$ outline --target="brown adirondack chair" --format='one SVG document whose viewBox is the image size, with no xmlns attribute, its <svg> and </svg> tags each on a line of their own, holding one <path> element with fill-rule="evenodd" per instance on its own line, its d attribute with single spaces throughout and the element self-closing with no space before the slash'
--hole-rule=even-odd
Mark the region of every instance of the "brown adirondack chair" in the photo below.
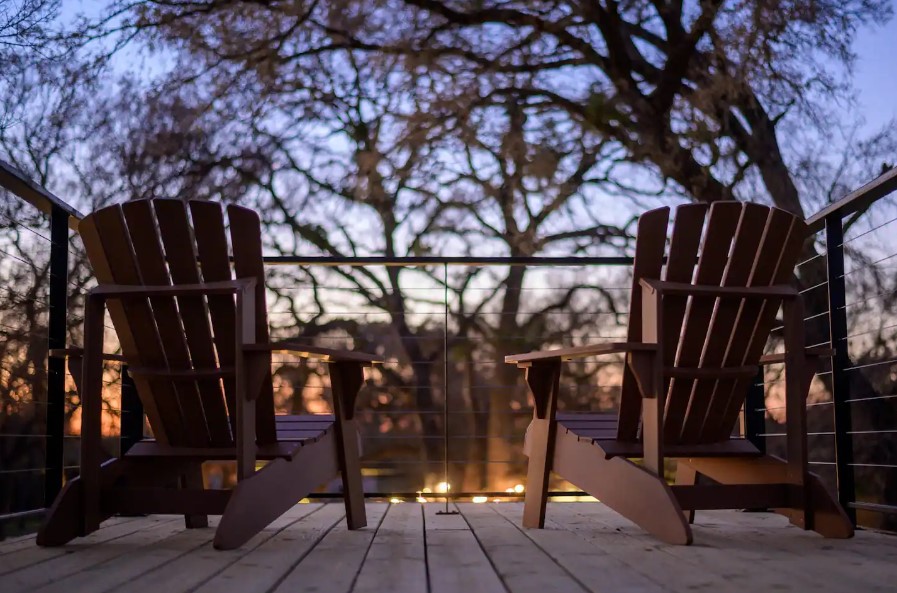
<svg viewBox="0 0 897 593">
<path fill-rule="evenodd" d="M 284 342 L 271 343 L 268 335 L 260 222 L 256 212 L 237 206 L 227 207 L 233 272 L 222 206 L 209 201 L 156 200 L 134 201 L 101 209 L 80 221 L 79 232 L 99 283 L 87 296 L 84 349 L 53 352 L 56 356 L 66 355 L 82 401 L 80 476 L 68 482 L 53 504 L 36 540 L 41 545 L 58 545 L 98 529 L 100 522 L 116 513 L 160 513 L 185 515 L 187 527 L 208 526 L 207 514 L 222 514 L 214 539 L 216 549 L 237 548 L 321 484 L 341 473 L 349 529 L 366 526 L 354 411 L 355 398 L 364 381 L 364 367 L 376 362 L 372 356 Z M 104 358 L 126 361 L 155 438 L 138 441 L 120 458 L 101 463 L 101 398 Z M 333 415 L 279 416 L 274 413 L 271 366 L 273 351 L 285 351 L 328 364 L 333 394 Z M 203 489 L 201 463 L 210 460 L 236 460 L 238 484 L 233 490 Z M 121 356 L 103 355 L 104 312 L 107 308 L 121 345 Z M 256 460 L 269 460 L 257 471 Z"/>
<path fill-rule="evenodd" d="M 529 458 L 524 518 L 526 527 L 544 527 L 549 471 L 553 471 L 666 542 L 690 544 L 694 509 L 771 508 L 788 516 L 792 523 L 828 537 L 852 537 L 852 523 L 815 474 L 808 472 L 805 404 L 811 380 L 822 357 L 831 356 L 831 349 L 805 348 L 802 300 L 790 281 L 808 230 L 802 220 L 784 211 L 751 203 L 718 202 L 711 205 L 687 205 L 678 207 L 663 277 L 669 207 L 645 212 L 638 224 L 627 342 L 591 345 L 508 356 L 505 361 L 523 369 L 535 403 L 534 417 L 528 429 L 525 446 Z M 743 402 L 760 365 L 785 362 L 786 373 L 787 461 L 760 452 L 749 440 L 732 436 Z M 620 353 L 626 356 L 619 413 L 564 414 L 556 412 L 561 366 L 563 360 Z M 784 354 L 762 355 L 781 305 L 784 315 Z M 669 486 L 664 479 L 664 458 L 678 459 L 676 485 Z"/>
</svg>

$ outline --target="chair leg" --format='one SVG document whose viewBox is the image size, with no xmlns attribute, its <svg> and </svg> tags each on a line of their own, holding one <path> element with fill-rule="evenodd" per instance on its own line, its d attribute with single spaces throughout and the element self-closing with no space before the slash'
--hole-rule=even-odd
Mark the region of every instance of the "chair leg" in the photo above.
<svg viewBox="0 0 897 593">
<path fill-rule="evenodd" d="M 338 437 L 338 463 L 342 481 L 347 525 L 350 530 L 361 529 L 367 525 L 366 515 L 359 457 L 358 434 L 354 420 L 344 420 L 341 425 L 341 433 Z"/>
<path fill-rule="evenodd" d="M 804 529 L 811 529 L 828 538 L 851 538 L 854 533 L 853 525 L 840 505 L 815 474 L 808 473 L 806 479 L 809 496 L 801 497 L 793 508 L 776 508 L 771 510 L 787 517 L 791 523 Z M 783 460 L 770 456 L 752 459 L 705 458 L 687 461 L 699 472 L 722 484 L 773 484 L 789 482 L 789 464 Z M 804 509 L 801 504 L 804 499 L 810 501 Z"/>
<path fill-rule="evenodd" d="M 316 487 L 326 482 L 338 474 L 338 465 L 334 435 L 332 430 L 317 440 L 302 446 L 292 460 L 280 458 L 270 462 L 252 475 L 240 481 L 234 489 L 222 516 L 213 541 L 215 549 L 232 549 L 240 546 L 297 503 Z"/>
<path fill-rule="evenodd" d="M 560 361 L 532 363 L 525 371 L 525 380 L 533 397 L 534 409 L 533 419 L 528 429 L 524 449 L 529 457 L 524 505 L 523 526 L 531 528 L 544 528 L 549 480 L 554 455 L 555 435 L 557 431 L 556 412 L 561 366 Z"/>
<path fill-rule="evenodd" d="M 696 485 L 698 480 L 698 474 L 694 467 L 681 460 L 677 461 L 676 485 Z M 689 524 L 693 524 L 695 519 L 695 510 L 684 510 L 684 515 L 688 521 Z"/>
<path fill-rule="evenodd" d="M 359 363 L 337 362 L 328 364 L 333 396 L 333 405 L 336 418 L 334 426 L 338 463 L 342 481 L 347 524 L 350 530 L 363 528 L 367 525 L 359 455 L 359 435 L 354 419 L 354 402 L 364 382 L 364 370 Z"/>
<path fill-rule="evenodd" d="M 201 490 L 204 488 L 201 463 L 197 463 L 189 466 L 181 477 L 181 482 L 182 488 L 189 490 Z M 209 526 L 208 515 L 184 515 L 186 529 L 199 528 L 205 528 Z"/>
<path fill-rule="evenodd" d="M 50 508 L 44 521 L 37 534 L 36 543 L 40 546 L 58 546 L 63 545 L 76 537 L 87 535 L 82 520 L 82 512 L 83 482 L 78 478 L 69 480 Z M 113 459 L 104 463 L 100 468 L 100 481 L 103 486 L 107 486 L 120 477 L 128 466 L 119 459 Z M 99 521 L 107 519 L 112 513 L 100 507 Z"/>
<path fill-rule="evenodd" d="M 580 441 L 575 434 L 558 432 L 556 439 L 553 467 L 558 474 L 663 541 L 673 544 L 687 545 L 692 543 L 692 533 L 685 514 L 672 491 L 663 478 L 621 457 L 607 459 L 604 450 L 588 441 Z"/>
<path fill-rule="evenodd" d="M 523 526 L 529 528 L 544 528 L 547 504 L 547 497 L 550 473 L 551 469 L 550 458 L 553 454 L 553 440 L 550 433 L 553 427 L 555 420 L 534 418 L 527 431 L 526 440 L 526 447 L 529 457 L 527 469 L 526 486 L 524 498 L 524 505 Z"/>
</svg>

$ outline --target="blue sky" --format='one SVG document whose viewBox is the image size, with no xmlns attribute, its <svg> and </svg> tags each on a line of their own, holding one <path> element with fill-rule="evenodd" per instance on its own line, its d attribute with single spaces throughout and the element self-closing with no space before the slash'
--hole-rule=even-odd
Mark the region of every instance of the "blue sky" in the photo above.
<svg viewBox="0 0 897 593">
<path fill-rule="evenodd" d="M 859 94 L 860 108 L 867 121 L 867 129 L 871 130 L 882 125 L 891 119 L 897 117 L 897 19 L 893 19 L 883 27 L 858 31 L 855 48 L 858 57 L 855 72 L 855 83 Z"/>
</svg>

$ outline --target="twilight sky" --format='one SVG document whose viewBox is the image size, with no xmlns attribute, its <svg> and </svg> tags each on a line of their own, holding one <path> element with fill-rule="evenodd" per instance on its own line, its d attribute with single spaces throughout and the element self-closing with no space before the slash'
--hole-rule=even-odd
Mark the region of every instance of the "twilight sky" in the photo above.
<svg viewBox="0 0 897 593">
<path fill-rule="evenodd" d="M 855 48 L 858 57 L 855 74 L 855 81 L 859 94 L 860 106 L 870 129 L 882 125 L 892 118 L 897 118 L 897 19 L 893 19 L 883 27 L 862 30 L 858 33 Z"/>
</svg>

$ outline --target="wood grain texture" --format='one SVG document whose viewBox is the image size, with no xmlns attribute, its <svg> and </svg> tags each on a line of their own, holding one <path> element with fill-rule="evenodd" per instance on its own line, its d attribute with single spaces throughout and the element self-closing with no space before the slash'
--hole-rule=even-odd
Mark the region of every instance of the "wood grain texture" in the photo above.
<svg viewBox="0 0 897 593">
<path fill-rule="evenodd" d="M 390 505 L 382 503 L 367 503 L 366 512 L 371 528 L 359 530 L 332 529 L 317 543 L 309 554 L 287 572 L 278 586 L 272 593 L 349 593 L 356 581 L 369 550 L 371 544 Z"/>
<path fill-rule="evenodd" d="M 709 286 L 719 286 L 726 269 L 731 244 L 743 212 L 743 204 L 736 202 L 716 202 L 711 207 L 703 239 L 701 252 L 694 277 L 694 284 Z M 698 368 L 717 300 L 713 297 L 695 297 L 690 298 L 689 307 L 681 329 L 681 336 L 674 366 Z M 665 442 L 675 442 L 679 440 L 694 381 L 673 379 L 667 395 L 664 423 Z"/>
<path fill-rule="evenodd" d="M 44 546 L 60 545 L 98 529 L 101 522 L 115 512 L 143 513 L 150 512 L 184 513 L 187 527 L 202 528 L 208 525 L 207 514 L 223 514 L 213 543 L 220 549 L 240 546 L 339 470 L 343 478 L 350 528 L 361 528 L 365 523 L 356 427 L 353 422 L 355 397 L 364 380 L 363 368 L 377 359 L 363 353 L 326 350 L 334 372 L 335 416 L 305 419 L 293 416 L 279 420 L 274 417 L 270 351 L 276 348 L 291 349 L 297 344 L 270 344 L 267 323 L 261 229 L 257 214 L 242 207 L 228 207 L 233 266 L 222 208 L 216 203 L 162 199 L 134 202 L 100 209 L 82 220 L 81 228 L 88 256 L 101 283 L 89 295 L 84 350 L 54 353 L 82 363 L 75 375 L 83 401 L 80 478 L 71 480 L 50 509 L 37 541 Z M 137 442 L 121 461 L 103 465 L 100 434 L 104 317 L 107 305 L 124 351 L 120 359 L 129 365 L 156 438 Z M 204 490 L 200 470 L 203 461 L 237 460 L 239 486 L 232 491 Z M 257 472 L 257 458 L 272 460 Z"/>
<path fill-rule="evenodd" d="M 32 537 L 0 543 L 0 590 L 45 593 L 107 593 L 115 591 L 183 593 L 202 591 L 235 591 L 283 593 L 351 593 L 355 591 L 407 591 L 511 593 L 603 593 L 610 591 L 669 593 L 709 590 L 735 593 L 748 590 L 833 593 L 853 590 L 890 592 L 897 577 L 897 542 L 892 536 L 862 530 L 852 539 L 834 541 L 795 527 L 779 514 L 708 510 L 699 513 L 692 528 L 699 546 L 669 546 L 602 503 L 549 503 L 545 530 L 521 528 L 523 505 L 512 501 L 496 504 L 458 503 L 462 515 L 436 518 L 437 505 L 367 503 L 371 527 L 353 532 L 342 527 L 342 504 L 297 504 L 240 549 L 221 552 L 211 548 L 212 529 L 185 529 L 178 519 L 165 517 L 111 518 L 100 530 L 64 548 L 37 548 Z M 387 507 L 394 519 L 381 522 Z"/>
<path fill-rule="evenodd" d="M 133 202 L 124 207 L 133 236 L 142 236 L 143 253 L 157 252 L 152 259 L 159 271 L 150 276 L 144 274 L 144 283 L 154 285 L 179 285 L 199 283 L 200 279 L 193 238 L 185 204 L 176 200 L 157 200 L 152 203 L 147 201 Z M 175 310 L 173 299 L 166 301 L 175 312 L 170 313 L 179 320 L 177 324 L 159 323 L 160 331 L 163 325 L 168 325 L 168 332 L 179 331 L 180 336 L 171 336 L 170 341 L 178 345 L 177 362 L 172 368 L 215 369 L 217 365 L 204 296 L 177 296 Z M 194 388 L 199 391 L 211 445 L 226 446 L 233 442 L 228 426 L 226 410 L 219 379 L 196 380 Z M 158 237 L 156 230 L 156 217 L 158 221 Z M 189 384 L 181 382 L 185 387 Z"/>
<path fill-rule="evenodd" d="M 755 204 L 745 204 L 733 242 L 732 251 L 721 283 L 723 287 L 748 287 L 752 270 L 759 253 L 760 242 L 771 219 L 769 208 Z M 699 368 L 716 369 L 723 367 L 724 359 L 732 338 L 732 332 L 742 306 L 741 299 L 720 299 L 716 303 L 705 340 L 699 363 Z M 707 413 L 718 379 L 698 379 L 693 382 L 684 421 L 675 440 L 685 443 L 697 443 L 706 420 L 707 425 L 717 425 L 723 418 Z"/>
<path fill-rule="evenodd" d="M 256 313 L 255 326 L 256 330 L 255 343 L 267 343 L 269 336 L 268 330 L 264 266 L 263 262 L 261 228 L 258 214 L 251 210 L 230 204 L 227 209 L 233 253 L 234 273 L 236 278 L 256 278 Z M 259 388 L 259 396 L 250 396 L 256 400 L 256 437 L 260 443 L 273 442 L 276 438 L 273 421 L 274 409 L 272 380 L 269 372 L 264 376 Z M 271 359 L 269 354 L 263 354 L 264 361 L 263 365 L 270 369 Z"/>
<path fill-rule="evenodd" d="M 495 572 L 488 557 L 469 528 L 463 515 L 438 515 L 439 511 L 444 509 L 443 505 L 423 504 L 425 521 L 427 561 L 430 589 L 431 593 L 504 593 L 505 589 Z M 451 505 L 451 510 L 457 511 L 457 505 Z"/>
<path fill-rule="evenodd" d="M 505 357 L 527 371 L 527 381 L 534 396 L 534 418 L 527 430 L 524 451 L 529 457 L 524 527 L 545 527 L 545 489 L 551 470 L 669 543 L 691 543 L 692 535 L 687 522 L 695 516 L 681 510 L 772 506 L 781 509 L 796 524 L 831 537 L 851 537 L 852 531 L 828 493 L 808 471 L 805 397 L 819 357 L 808 355 L 804 338 L 802 301 L 797 290 L 788 284 L 807 231 L 803 222 L 787 212 L 756 204 L 718 201 L 708 208 L 688 206 L 678 208 L 664 280 L 659 280 L 669 209 L 647 212 L 639 222 L 628 340 L 654 348 L 628 348 L 618 418 L 600 414 L 564 415 L 554 420 L 556 376 L 545 371 L 548 360 L 558 364 L 574 352 L 548 351 Z M 776 312 L 783 302 L 785 308 L 786 390 L 788 459 L 783 476 L 756 469 L 763 464 L 783 464 L 760 453 L 751 442 L 731 435 L 735 415 L 754 376 Z M 696 482 L 705 458 L 733 473 L 731 481 L 715 485 Z M 679 467 L 680 485 L 670 488 L 664 481 L 664 458 L 684 458 Z M 601 346 L 585 346 L 577 354 L 597 354 Z M 639 466 L 626 458 L 641 458 Z"/>
<path fill-rule="evenodd" d="M 659 279 L 661 274 L 670 209 L 665 207 L 644 213 L 639 219 L 637 230 L 637 239 L 633 267 L 633 275 L 629 309 L 629 322 L 627 330 L 627 341 L 632 342 L 642 342 L 642 292 L 641 279 L 646 278 Z M 633 372 L 628 364 L 624 366 L 619 413 L 618 436 L 619 440 L 634 441 L 638 439 L 638 430 L 641 413 L 641 395 Z"/>
<path fill-rule="evenodd" d="M 525 533 L 532 530 L 521 529 L 518 524 L 512 524 L 489 505 L 466 503 L 458 506 L 492 563 L 495 570 L 507 589 L 515 593 L 542 593 L 548 591 L 564 591 L 570 593 L 579 593 L 588 590 L 562 567 L 540 549 Z"/>
<path fill-rule="evenodd" d="M 423 513 L 420 504 L 402 503 L 390 506 L 383 521 L 379 527 L 353 587 L 353 593 L 380 593 L 387 591 L 394 593 L 417 593 L 428 590 L 424 535 Z"/>
<path fill-rule="evenodd" d="M 199 271 L 203 282 L 227 281 L 233 278 L 229 257 L 230 253 L 222 210 L 220 204 L 203 201 L 191 201 L 189 205 L 196 244 L 196 258 L 199 264 Z M 236 351 L 235 320 L 235 300 L 229 295 L 209 295 L 206 299 L 209 320 L 214 336 L 215 353 L 221 366 L 231 366 L 235 364 Z M 222 382 L 232 430 L 235 434 L 236 387 L 233 379 L 224 379 Z M 157 208 L 163 203 L 157 202 Z"/>
</svg>

